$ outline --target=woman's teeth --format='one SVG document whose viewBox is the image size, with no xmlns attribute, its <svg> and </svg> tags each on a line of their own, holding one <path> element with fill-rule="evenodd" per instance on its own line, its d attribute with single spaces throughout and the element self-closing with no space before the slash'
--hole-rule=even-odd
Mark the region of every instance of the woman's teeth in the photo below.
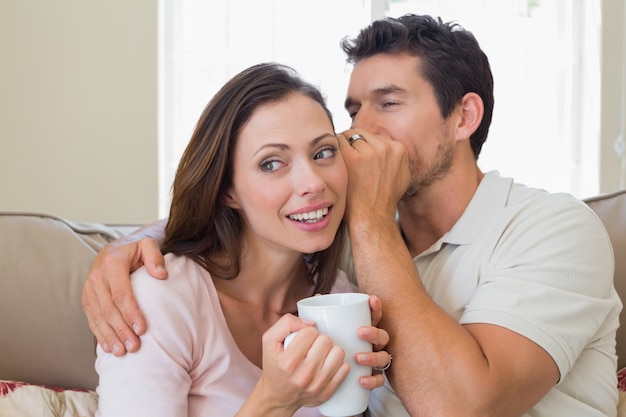
<svg viewBox="0 0 626 417">
<path fill-rule="evenodd" d="M 314 223 L 319 221 L 328 214 L 328 208 L 325 208 L 303 213 L 289 215 L 290 219 L 297 221 L 309 223 Z"/>
</svg>

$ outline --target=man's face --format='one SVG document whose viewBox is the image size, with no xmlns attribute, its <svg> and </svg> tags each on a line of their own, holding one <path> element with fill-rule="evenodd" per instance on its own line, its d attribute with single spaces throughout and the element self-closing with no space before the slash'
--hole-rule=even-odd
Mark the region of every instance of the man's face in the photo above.
<svg viewBox="0 0 626 417">
<path fill-rule="evenodd" d="M 352 118 L 352 127 L 365 130 L 378 135 L 388 136 L 404 145 L 409 153 L 411 174 L 411 183 L 407 195 L 414 194 L 424 187 L 445 176 L 451 166 L 455 143 L 453 131 L 442 117 L 431 84 L 421 77 L 419 72 L 420 58 L 406 54 L 379 54 L 361 60 L 354 66 L 349 83 L 346 101 L 346 109 Z"/>
</svg>

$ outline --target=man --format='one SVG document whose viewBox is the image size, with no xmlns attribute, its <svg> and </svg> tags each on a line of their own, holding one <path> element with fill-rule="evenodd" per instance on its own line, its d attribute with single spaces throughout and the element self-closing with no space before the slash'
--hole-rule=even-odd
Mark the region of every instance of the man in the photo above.
<svg viewBox="0 0 626 417">
<path fill-rule="evenodd" d="M 361 290 L 379 296 L 385 309 L 380 326 L 389 331 L 393 365 L 386 371 L 390 384 L 373 392 L 369 411 L 376 416 L 410 415 L 415 416 L 615 416 L 617 404 L 615 338 L 621 303 L 613 287 L 613 256 L 609 240 L 600 220 L 584 204 L 570 196 L 531 189 L 478 168 L 477 159 L 488 132 L 493 106 L 493 82 L 488 60 L 469 31 L 427 16 L 406 15 L 400 18 L 376 21 L 362 31 L 356 39 L 344 41 L 343 48 L 353 66 L 345 105 L 353 121 L 351 129 L 342 133 L 341 150 L 349 169 L 347 217 L 355 276 Z M 138 348 L 138 340 L 125 323 L 133 324 L 138 335 L 145 326 L 128 288 L 128 271 L 144 263 L 155 275 L 166 276 L 154 267 L 162 262 L 153 239 L 109 246 L 97 259 L 85 286 L 83 302 L 93 330 L 100 341 L 120 355 L 125 352 L 118 340 L 126 341 L 129 352 Z"/>
</svg>

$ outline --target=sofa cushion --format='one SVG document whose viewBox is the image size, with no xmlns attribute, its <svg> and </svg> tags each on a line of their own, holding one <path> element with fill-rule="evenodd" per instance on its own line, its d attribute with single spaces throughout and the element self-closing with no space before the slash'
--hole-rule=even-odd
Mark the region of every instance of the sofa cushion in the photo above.
<svg viewBox="0 0 626 417">
<path fill-rule="evenodd" d="M 15 381 L 0 381 L 0 415 L 5 416 L 36 417 L 95 417 L 98 405 L 98 396 L 95 391 L 87 390 L 68 390 L 56 387 L 34 385 Z"/>
<path fill-rule="evenodd" d="M 13 380 L 66 388 L 79 388 L 94 389 L 97 383 L 97 374 L 94 369 L 95 353 L 95 340 L 81 306 L 82 288 L 91 263 L 99 249 L 115 238 L 122 236 L 121 232 L 103 225 L 73 223 L 48 215 L 0 212 L 0 305 L 2 310 L 0 320 L 0 379 Z"/>
</svg>

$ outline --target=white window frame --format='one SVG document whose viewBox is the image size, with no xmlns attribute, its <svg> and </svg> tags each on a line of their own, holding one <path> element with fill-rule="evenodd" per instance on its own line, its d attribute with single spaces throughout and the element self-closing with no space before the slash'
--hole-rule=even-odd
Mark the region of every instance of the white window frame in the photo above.
<svg viewBox="0 0 626 417">
<path fill-rule="evenodd" d="M 502 37 L 493 36 L 499 28 L 502 35 L 511 34 L 511 24 L 517 25 L 516 30 L 526 30 L 533 22 L 529 19 L 502 20 L 511 10 L 519 16 L 529 12 L 527 0 L 404 0 L 403 5 L 411 5 L 419 13 L 441 15 L 444 20 L 456 20 L 474 33 L 490 59 L 494 71 L 496 103 L 490 134 L 479 159 L 479 165 L 485 171 L 496 169 L 520 182 L 554 191 L 565 191 L 582 198 L 597 193 L 599 188 L 600 89 L 599 85 L 600 63 L 599 48 L 600 0 L 542 0 L 544 10 L 559 17 L 553 25 L 559 30 L 553 56 L 543 56 L 543 60 L 555 58 L 549 68 L 538 69 L 537 64 L 523 67 L 538 49 L 534 39 L 512 41 L 517 53 L 506 54 L 501 48 Z M 319 85 L 326 94 L 338 131 L 347 128 L 350 122 L 342 106 L 349 73 L 339 42 L 342 37 L 355 34 L 370 21 L 382 17 L 402 3 L 385 0 L 195 0 L 160 0 L 160 55 L 159 116 L 160 216 L 167 216 L 170 196 L 169 191 L 179 157 L 187 143 L 201 111 L 210 98 L 226 80 L 245 67 L 263 61 L 273 60 L 292 65 L 307 79 Z M 551 80 L 544 87 L 542 99 L 537 99 L 536 80 L 542 73 Z M 481 8 L 486 6 L 500 8 L 497 19 L 484 15 Z M 540 125 L 541 119 L 556 121 L 548 126 Z M 552 103 L 551 109 L 540 109 L 540 105 Z M 558 65 L 557 72 L 546 71 Z M 516 77 L 526 83 L 515 83 Z"/>
</svg>

